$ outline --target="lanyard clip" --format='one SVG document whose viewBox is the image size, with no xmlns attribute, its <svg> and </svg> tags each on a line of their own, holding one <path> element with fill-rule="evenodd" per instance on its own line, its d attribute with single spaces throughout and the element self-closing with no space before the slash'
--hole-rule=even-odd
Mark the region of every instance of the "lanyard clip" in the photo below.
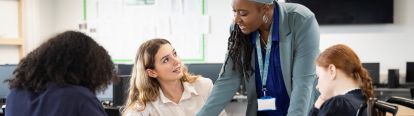
<svg viewBox="0 0 414 116">
<path fill-rule="evenodd" d="M 265 98 L 266 94 L 267 89 L 264 87 L 263 86 L 262 90 Z"/>
</svg>

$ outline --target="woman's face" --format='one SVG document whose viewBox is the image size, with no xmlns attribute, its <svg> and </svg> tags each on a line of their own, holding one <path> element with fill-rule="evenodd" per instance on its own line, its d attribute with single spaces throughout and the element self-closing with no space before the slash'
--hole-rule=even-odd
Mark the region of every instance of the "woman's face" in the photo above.
<svg viewBox="0 0 414 116">
<path fill-rule="evenodd" d="M 234 15 L 234 22 L 239 25 L 239 27 L 244 34 L 250 34 L 250 33 L 255 31 L 263 24 L 263 20 L 262 20 L 264 13 L 264 12 L 263 8 L 259 6 L 259 4 L 245 0 L 233 0 L 233 4 L 232 4 Z"/>
<path fill-rule="evenodd" d="M 150 69 L 148 70 L 152 70 L 148 72 L 153 74 L 148 74 L 152 77 L 156 77 L 159 81 L 175 81 L 180 79 L 181 77 L 182 79 L 183 74 L 181 66 L 181 60 L 178 56 L 177 53 L 173 47 L 169 44 L 164 44 L 162 45 L 161 45 L 158 51 L 155 56 L 155 69 Z"/>
<path fill-rule="evenodd" d="M 322 95 L 326 95 L 328 96 L 333 94 L 333 79 L 331 78 L 333 75 L 330 69 L 328 68 L 322 67 L 317 65 L 316 68 L 316 72 L 318 79 L 318 83 L 316 87 L 321 94 Z"/>
</svg>

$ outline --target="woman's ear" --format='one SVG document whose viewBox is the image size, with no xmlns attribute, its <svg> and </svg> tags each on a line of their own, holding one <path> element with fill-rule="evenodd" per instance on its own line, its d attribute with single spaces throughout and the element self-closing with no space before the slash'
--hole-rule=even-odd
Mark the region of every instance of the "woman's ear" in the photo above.
<svg viewBox="0 0 414 116">
<path fill-rule="evenodd" d="M 145 71 L 149 77 L 156 78 L 157 78 L 157 74 L 156 71 L 155 71 L 151 69 L 146 69 L 146 71 Z"/>
<path fill-rule="evenodd" d="M 335 80 L 336 78 L 337 73 L 335 65 L 331 64 L 328 66 L 328 70 L 331 80 Z"/>
<path fill-rule="evenodd" d="M 270 5 L 263 5 L 261 8 L 261 9 L 265 14 L 268 13 L 271 8 L 270 9 Z"/>
</svg>

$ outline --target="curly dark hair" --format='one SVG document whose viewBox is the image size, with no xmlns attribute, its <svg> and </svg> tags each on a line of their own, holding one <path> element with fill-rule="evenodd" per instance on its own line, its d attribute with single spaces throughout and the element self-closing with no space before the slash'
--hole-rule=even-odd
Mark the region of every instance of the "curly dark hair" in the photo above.
<svg viewBox="0 0 414 116">
<path fill-rule="evenodd" d="M 28 55 L 19 62 L 16 69 L 13 73 L 14 77 L 5 81 L 8 82 L 11 89 L 16 88 L 28 89 L 30 91 L 37 92 L 46 88 L 48 82 L 53 82 L 60 86 L 71 85 L 78 85 L 86 87 L 95 94 L 99 91 L 104 91 L 111 82 L 118 79 L 115 72 L 113 62 L 105 49 L 97 43 L 90 37 L 80 32 L 72 31 L 67 31 L 53 37 L 28 54 Z"/>
<path fill-rule="evenodd" d="M 228 52 L 229 50 L 228 56 L 225 62 L 227 65 L 227 61 L 231 58 L 234 65 L 233 65 L 232 69 L 234 70 L 238 70 L 242 73 L 246 75 L 252 74 L 254 71 L 251 65 L 251 58 L 253 47 L 251 43 L 251 34 L 245 34 L 241 32 L 241 30 L 237 24 L 234 24 L 234 26 L 230 36 L 228 39 Z"/>
</svg>

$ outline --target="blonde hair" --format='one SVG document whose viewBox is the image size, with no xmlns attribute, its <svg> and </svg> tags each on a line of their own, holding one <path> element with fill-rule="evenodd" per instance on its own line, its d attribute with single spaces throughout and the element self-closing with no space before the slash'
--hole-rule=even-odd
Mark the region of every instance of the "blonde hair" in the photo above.
<svg viewBox="0 0 414 116">
<path fill-rule="evenodd" d="M 132 74 L 130 80 L 130 86 L 128 90 L 128 97 L 123 109 L 122 110 L 122 114 L 125 115 L 126 111 L 130 110 L 137 111 L 141 111 L 145 110 L 147 103 L 155 101 L 160 94 L 159 89 L 160 85 L 157 79 L 149 77 L 145 71 L 147 69 L 155 69 L 155 56 L 159 49 L 161 45 L 170 44 L 168 40 L 156 38 L 157 39 L 152 39 L 145 42 L 140 46 L 135 59 Z M 188 71 L 184 64 L 182 66 L 183 76 L 180 80 L 182 82 L 186 82 L 193 83 L 197 78 L 197 76 L 194 76 L 188 73 Z"/>
</svg>

